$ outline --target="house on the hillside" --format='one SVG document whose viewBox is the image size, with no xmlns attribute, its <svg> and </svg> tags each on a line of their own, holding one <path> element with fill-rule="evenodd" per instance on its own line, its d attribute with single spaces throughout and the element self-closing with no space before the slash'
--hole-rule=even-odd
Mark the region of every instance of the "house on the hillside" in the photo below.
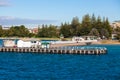
<svg viewBox="0 0 120 80">
<path fill-rule="evenodd" d="M 9 30 L 11 28 L 9 27 L 2 27 L 3 30 Z"/>
<path fill-rule="evenodd" d="M 112 28 L 114 29 L 118 27 L 120 27 L 120 21 L 115 21 L 117 22 L 113 22 L 111 25 Z"/>
<path fill-rule="evenodd" d="M 38 32 L 38 28 L 32 28 L 34 29 L 29 29 L 29 32 L 35 34 L 39 33 Z"/>
</svg>

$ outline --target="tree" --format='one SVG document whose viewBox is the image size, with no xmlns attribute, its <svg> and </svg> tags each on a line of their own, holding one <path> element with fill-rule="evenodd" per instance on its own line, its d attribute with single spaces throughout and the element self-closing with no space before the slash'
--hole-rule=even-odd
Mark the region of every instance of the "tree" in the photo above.
<svg viewBox="0 0 120 80">
<path fill-rule="evenodd" d="M 29 33 L 28 29 L 24 27 L 26 26 L 22 25 L 20 26 L 13 26 L 9 29 L 11 30 L 8 30 L 8 34 L 9 32 L 8 36 L 13 37 L 28 37 Z"/>
<path fill-rule="evenodd" d="M 99 37 L 100 35 L 97 29 L 93 28 L 90 32 L 89 35 L 91 36 L 95 36 Z"/>
<path fill-rule="evenodd" d="M 39 29 L 38 36 L 39 37 L 48 37 L 48 31 L 49 33 L 47 26 L 48 25 L 43 25 L 41 29 Z"/>
<path fill-rule="evenodd" d="M 89 15 L 88 14 L 84 16 L 82 20 L 81 27 L 81 34 L 84 35 L 88 35 L 90 32 L 92 27 L 91 26 L 91 20 Z"/>
<path fill-rule="evenodd" d="M 13 26 L 9 29 L 11 30 L 8 30 L 9 35 L 8 36 L 12 37 L 13 36 L 17 36 L 15 34 L 15 30 Z"/>
<path fill-rule="evenodd" d="M 78 30 L 80 26 L 79 18 L 78 17 L 74 17 L 72 20 L 71 25 L 71 30 L 72 36 L 78 36 L 78 33 L 76 32 L 80 32 Z"/>
<path fill-rule="evenodd" d="M 102 17 L 98 16 L 96 24 L 96 29 L 100 32 L 103 27 L 102 28 L 102 23 L 101 18 Z"/>
<path fill-rule="evenodd" d="M 96 28 L 96 18 L 94 14 L 93 14 L 91 18 L 91 24 L 92 28 Z"/>
<path fill-rule="evenodd" d="M 47 37 L 51 38 L 58 37 L 58 32 L 57 27 L 53 25 L 48 25 L 50 26 L 46 25 L 42 25 L 42 28 L 39 28 L 38 31 L 37 37 Z"/>
<path fill-rule="evenodd" d="M 110 35 L 108 31 L 108 30 L 103 28 L 103 30 L 102 28 L 100 32 L 101 34 L 101 38 L 104 39 L 109 39 L 109 35 Z"/>
<path fill-rule="evenodd" d="M 24 25 L 20 25 L 22 26 L 19 26 L 19 33 L 21 34 L 17 34 L 18 36 L 23 37 L 27 37 L 29 34 L 29 30 L 27 28 L 26 29 Z"/>
<path fill-rule="evenodd" d="M 0 25 L 0 36 L 1 38 L 3 34 L 2 25 Z"/>
<path fill-rule="evenodd" d="M 62 22 L 60 29 L 60 34 L 63 34 L 65 38 L 72 36 L 71 35 L 71 30 L 70 32 L 71 28 L 69 24 L 65 23 L 63 24 Z"/>
<path fill-rule="evenodd" d="M 112 29 L 108 20 L 108 18 L 106 18 L 105 23 L 104 25 L 106 30 L 108 30 L 109 36 L 110 37 L 111 37 L 112 31 Z"/>
<path fill-rule="evenodd" d="M 50 38 L 58 37 L 57 31 L 57 27 L 53 25 L 50 25 L 48 28 L 48 33 L 49 31 L 48 36 Z"/>
</svg>

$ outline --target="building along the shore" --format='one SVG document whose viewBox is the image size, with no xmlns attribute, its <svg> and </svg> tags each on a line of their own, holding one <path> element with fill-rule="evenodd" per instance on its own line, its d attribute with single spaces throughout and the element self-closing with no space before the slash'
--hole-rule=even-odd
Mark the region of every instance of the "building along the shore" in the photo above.
<svg viewBox="0 0 120 80">
<path fill-rule="evenodd" d="M 28 41 L 18 40 L 17 45 L 17 47 L 32 47 L 36 48 L 41 46 L 41 42 L 37 41 L 33 40 L 35 41 Z"/>
<path fill-rule="evenodd" d="M 4 47 L 15 47 L 16 46 L 15 41 L 16 40 L 12 40 L 10 39 L 8 40 L 3 40 L 3 43 Z"/>
<path fill-rule="evenodd" d="M 73 36 L 72 41 L 79 43 L 77 42 L 97 42 L 98 41 L 96 36 L 82 36 L 80 37 L 74 37 Z"/>
</svg>

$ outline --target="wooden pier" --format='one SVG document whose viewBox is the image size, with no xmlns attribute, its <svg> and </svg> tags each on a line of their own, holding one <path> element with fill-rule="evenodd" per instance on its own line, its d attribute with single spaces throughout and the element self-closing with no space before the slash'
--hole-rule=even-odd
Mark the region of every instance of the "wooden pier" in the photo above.
<svg viewBox="0 0 120 80">
<path fill-rule="evenodd" d="M 0 52 L 15 52 L 22 53 L 20 52 L 27 53 L 27 52 L 34 53 L 39 53 L 44 54 L 44 53 L 48 54 L 46 53 L 53 54 L 82 54 L 84 55 L 89 54 L 87 55 L 91 54 L 90 55 L 98 54 L 96 55 L 105 54 L 107 53 L 107 49 L 106 48 L 96 49 L 72 49 L 58 48 L 21 48 L 15 47 L 17 48 L 9 47 L 1 47 L 0 50 Z"/>
</svg>

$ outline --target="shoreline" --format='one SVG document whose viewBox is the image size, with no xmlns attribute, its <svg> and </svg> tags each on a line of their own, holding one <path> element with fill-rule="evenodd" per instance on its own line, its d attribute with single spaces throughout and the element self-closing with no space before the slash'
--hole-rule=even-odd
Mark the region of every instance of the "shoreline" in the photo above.
<svg viewBox="0 0 120 80">
<path fill-rule="evenodd" d="M 87 44 L 80 42 L 82 43 L 70 43 L 58 44 L 51 44 L 50 47 L 58 47 L 71 46 L 85 46 Z"/>
<path fill-rule="evenodd" d="M 99 40 L 101 41 L 93 42 L 92 41 L 92 45 L 120 45 L 120 42 L 117 40 Z M 50 47 L 57 47 L 70 46 L 85 46 L 87 44 L 83 42 L 78 42 L 80 43 L 63 43 L 51 44 Z M 57 38 L 12 38 L 14 37 L 8 38 L 10 37 L 6 38 L 2 38 L 2 36 L 0 39 L 15 39 L 28 40 L 45 40 L 43 39 L 48 40 L 60 40 Z M 70 39 L 69 38 L 69 40 L 70 40 Z"/>
<path fill-rule="evenodd" d="M 116 44 L 120 45 L 120 41 L 116 40 L 104 40 L 100 41 L 101 44 L 105 44 L 109 45 L 110 43 L 110 45 L 115 44 L 116 46 Z"/>
<path fill-rule="evenodd" d="M 107 40 L 101 40 L 103 41 L 94 42 L 90 45 L 120 45 L 120 42 L 119 41 Z M 52 44 L 49 46 L 54 47 L 58 47 L 71 46 L 85 46 L 86 44 L 87 43 L 80 42 L 78 43 L 70 43 L 58 44 Z"/>
</svg>

